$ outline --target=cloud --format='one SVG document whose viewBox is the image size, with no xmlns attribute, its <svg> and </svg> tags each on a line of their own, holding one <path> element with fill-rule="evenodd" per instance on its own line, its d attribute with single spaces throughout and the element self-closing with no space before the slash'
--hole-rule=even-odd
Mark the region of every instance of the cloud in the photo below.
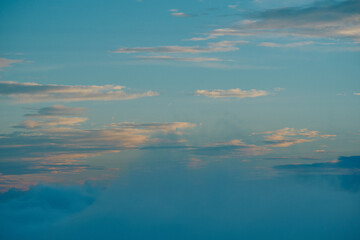
<svg viewBox="0 0 360 240">
<path fill-rule="evenodd" d="M 44 117 L 61 116 L 73 116 L 82 115 L 85 109 L 84 108 L 76 107 L 68 107 L 61 105 L 54 105 L 54 106 L 37 109 L 37 113 L 30 114 L 26 114 L 25 116 L 30 117 L 41 117 L 46 118 Z"/>
<path fill-rule="evenodd" d="M 228 36 L 259 36 L 282 37 L 286 36 L 306 38 L 323 38 L 332 39 L 336 38 L 341 39 L 345 38 L 350 39 L 357 43 L 360 39 L 360 1 L 356 0 L 350 0 L 346 1 L 327 1 L 316 2 L 312 5 L 304 7 L 293 7 L 273 9 L 253 14 L 248 14 L 248 19 L 244 20 L 232 27 L 216 29 L 209 33 L 209 37 Z M 269 43 L 263 43 L 262 46 L 275 47 L 293 47 L 300 45 Z M 302 46 L 307 44 L 299 44 Z"/>
<path fill-rule="evenodd" d="M 195 124 L 185 122 L 143 123 L 123 122 L 110 124 L 102 128 L 92 129 L 80 129 L 79 125 L 88 119 L 70 115 L 79 115 L 78 110 L 84 110 L 80 108 L 72 108 L 59 105 L 55 106 L 37 109 L 36 113 L 26 114 L 27 120 L 13 127 L 23 130 L 0 135 L 0 182 L 1 180 L 0 191 L 5 191 L 11 187 L 24 189 L 42 180 L 48 182 L 58 178 L 58 182 L 68 181 L 72 178 L 69 174 L 75 174 L 86 171 L 98 171 L 96 178 L 111 174 L 112 169 L 91 166 L 83 163 L 87 158 L 99 156 L 108 153 L 116 153 L 123 150 L 138 150 L 148 146 L 175 146 L 186 141 L 179 137 L 184 134 L 184 130 L 195 127 Z M 66 179 L 62 179 L 64 174 L 68 174 Z"/>
<path fill-rule="evenodd" d="M 188 17 L 197 16 L 193 14 L 188 14 L 180 11 L 177 9 L 170 9 L 169 11 L 172 16 L 179 17 Z"/>
<path fill-rule="evenodd" d="M 348 191 L 353 192 L 360 192 L 360 156 L 351 156 L 347 157 L 343 156 L 337 159 L 337 160 L 325 162 L 317 162 L 309 164 L 298 163 L 292 164 L 286 164 L 274 166 L 274 170 L 275 169 L 283 173 L 295 174 L 298 176 L 302 176 L 307 183 L 311 179 L 318 181 L 319 177 L 321 177 L 321 182 L 324 182 L 324 180 L 334 188 Z"/>
<path fill-rule="evenodd" d="M 252 144 L 248 144 L 244 143 L 241 139 L 233 139 L 235 140 L 221 142 L 217 142 L 202 146 L 198 147 L 193 147 L 191 152 L 196 155 L 203 155 L 213 157 L 220 157 L 225 158 L 245 156 L 253 156 L 262 155 L 267 153 L 272 150 L 265 147 Z"/>
<path fill-rule="evenodd" d="M 61 117 L 53 117 L 49 119 L 45 121 L 43 121 L 25 120 L 22 124 L 13 126 L 15 128 L 23 128 L 30 129 L 44 127 L 66 126 L 71 126 L 80 125 L 78 124 L 84 122 L 88 119 L 87 118 L 73 117 L 69 118 Z"/>
<path fill-rule="evenodd" d="M 3 69 L 3 68 L 8 67 L 12 64 L 15 63 L 23 62 L 23 60 L 11 59 L 4 58 L 0 58 L 0 71 L 4 70 Z"/>
<path fill-rule="evenodd" d="M 183 129 L 192 128 L 196 126 L 196 125 L 191 123 L 185 122 L 181 122 L 161 123 L 140 123 L 126 122 L 123 122 L 119 123 L 113 123 L 106 126 L 115 127 L 119 127 L 125 129 L 141 129 L 146 130 L 152 132 L 157 131 L 167 133 L 175 133 L 180 134 L 182 133 L 177 130 Z"/>
<path fill-rule="evenodd" d="M 265 96 L 269 94 L 267 91 L 253 89 L 248 91 L 239 89 L 240 88 L 235 88 L 237 89 L 222 90 L 218 89 L 212 90 L 199 90 L 195 91 L 195 95 L 200 96 L 204 96 L 214 98 L 223 98 L 227 97 L 244 98 L 257 97 L 261 96 Z"/>
<path fill-rule="evenodd" d="M 148 91 L 144 93 L 128 93 L 123 90 L 126 87 L 117 85 L 105 85 L 101 86 L 91 85 L 61 85 L 49 84 L 27 83 L 23 83 L 8 81 L 0 81 L 0 96 L 6 96 L 17 101 L 23 103 L 40 102 L 63 101 L 61 102 L 84 101 L 103 101 L 126 100 L 160 95 L 157 93 L 152 91 Z"/>
<path fill-rule="evenodd" d="M 360 93 L 354 93 L 354 95 L 360 95 Z"/>
<path fill-rule="evenodd" d="M 74 126 L 86 121 L 88 118 L 76 117 L 68 117 L 71 116 L 81 115 L 84 110 L 83 108 L 74 108 L 68 107 L 61 105 L 53 105 L 55 106 L 37 109 L 37 113 L 29 114 L 24 115 L 31 120 L 24 120 L 21 124 L 13 126 L 15 128 L 24 128 L 28 129 L 56 127 L 61 126 Z M 38 120 L 32 120 L 36 118 Z"/>
<path fill-rule="evenodd" d="M 251 135 L 258 135 L 256 134 L 267 135 L 264 138 L 269 147 L 289 147 L 295 144 L 303 143 L 308 142 L 312 142 L 316 140 L 316 138 L 322 138 L 324 139 L 336 137 L 336 135 L 322 134 L 321 134 L 317 131 L 311 131 L 307 129 L 303 129 L 297 130 L 293 128 L 285 128 L 273 131 L 269 131 L 258 133 L 254 133 Z M 303 138 L 298 138 L 301 137 L 306 137 L 305 139 Z"/>
<path fill-rule="evenodd" d="M 139 58 L 142 60 L 161 60 L 178 61 L 197 62 L 208 62 L 225 61 L 222 59 L 216 58 L 198 57 L 191 57 L 193 58 L 186 57 L 182 57 L 164 56 L 137 56 L 137 58 Z"/>
<path fill-rule="evenodd" d="M 312 41 L 307 41 L 305 42 L 298 42 L 283 44 L 276 43 L 270 42 L 263 42 L 259 44 L 258 45 L 258 46 L 271 47 L 283 47 L 287 48 L 292 47 L 298 47 L 314 44 L 314 42 Z"/>
<path fill-rule="evenodd" d="M 222 42 L 208 43 L 208 46 L 204 47 L 196 46 L 171 46 L 149 47 L 144 47 L 124 48 L 120 48 L 114 51 L 114 53 L 142 53 L 146 52 L 157 53 L 200 53 L 221 52 L 225 52 L 234 51 L 238 50 L 238 49 L 237 45 L 247 43 L 246 41 L 220 41 Z"/>
<path fill-rule="evenodd" d="M 338 160 L 334 161 L 317 163 L 307 164 L 291 164 L 281 165 L 275 166 L 276 169 L 283 170 L 290 170 L 307 173 L 316 172 L 330 173 L 345 174 L 360 174 L 360 156 L 354 156 L 346 157 L 342 156 L 344 157 L 339 157 Z"/>
</svg>

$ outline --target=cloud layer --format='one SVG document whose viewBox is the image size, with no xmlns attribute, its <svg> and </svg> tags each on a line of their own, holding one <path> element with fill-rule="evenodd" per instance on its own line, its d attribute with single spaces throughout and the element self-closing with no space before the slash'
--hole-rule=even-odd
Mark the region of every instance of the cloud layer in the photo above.
<svg viewBox="0 0 360 240">
<path fill-rule="evenodd" d="M 142 123 L 123 122 L 110 124 L 99 129 L 80 129 L 79 125 L 87 120 L 87 118 L 76 117 L 83 112 L 83 108 L 72 108 L 59 105 L 37 109 L 35 113 L 26 114 L 27 119 L 20 124 L 13 126 L 20 130 L 9 134 L 4 134 L 0 135 L 0 179 L 2 184 L 0 184 L 0 191 L 6 190 L 10 187 L 25 188 L 43 179 L 49 181 L 53 178 L 59 177 L 63 174 L 82 172 L 86 170 L 107 170 L 105 169 L 91 166 L 83 163 L 85 159 L 107 153 L 115 153 L 124 150 L 132 150 L 141 149 L 146 146 L 175 146 L 180 144 L 184 144 L 185 140 L 181 138 L 185 130 L 195 127 L 195 124 L 186 122 Z M 52 176 L 55 172 L 57 175 Z"/>
</svg>

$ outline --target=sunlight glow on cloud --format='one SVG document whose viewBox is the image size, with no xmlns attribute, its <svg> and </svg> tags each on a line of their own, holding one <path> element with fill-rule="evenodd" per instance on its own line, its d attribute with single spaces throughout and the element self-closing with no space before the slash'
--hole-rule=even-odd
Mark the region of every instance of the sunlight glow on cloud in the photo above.
<svg viewBox="0 0 360 240">
<path fill-rule="evenodd" d="M 61 85 L 49 84 L 27 83 L 23 83 L 8 81 L 0 81 L 0 96 L 6 96 L 22 103 L 41 102 L 59 101 L 63 102 L 82 101 L 102 101 L 125 100 L 134 99 L 144 97 L 158 96 L 158 92 L 149 91 L 142 93 L 128 93 L 123 90 L 126 87 L 117 85 L 105 85 L 101 86 L 91 85 Z"/>
</svg>

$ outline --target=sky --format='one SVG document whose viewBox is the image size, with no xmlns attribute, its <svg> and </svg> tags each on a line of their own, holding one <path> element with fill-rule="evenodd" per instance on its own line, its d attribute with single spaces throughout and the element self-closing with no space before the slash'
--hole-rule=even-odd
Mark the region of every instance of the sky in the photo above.
<svg viewBox="0 0 360 240">
<path fill-rule="evenodd" d="M 1 0 L 0 8 L 0 239 L 266 239 L 358 239 L 360 232 L 360 0 L 241 0 L 185 0 L 181 1 L 147 0 L 100 1 L 94 0 Z"/>
</svg>

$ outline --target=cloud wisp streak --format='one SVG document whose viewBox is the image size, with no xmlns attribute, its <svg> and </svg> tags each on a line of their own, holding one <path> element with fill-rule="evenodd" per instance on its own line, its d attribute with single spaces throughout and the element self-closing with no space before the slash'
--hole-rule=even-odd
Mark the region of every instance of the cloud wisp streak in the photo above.
<svg viewBox="0 0 360 240">
<path fill-rule="evenodd" d="M 177 9 L 171 9 L 169 10 L 171 15 L 177 17 L 187 17 L 192 16 L 183 12 L 181 12 Z"/>
<path fill-rule="evenodd" d="M 117 53 L 193 53 L 191 54 L 198 53 L 205 53 L 220 52 L 224 52 L 235 51 L 239 49 L 237 46 L 238 45 L 247 43 L 247 41 L 222 41 L 220 42 L 208 43 L 208 46 L 203 47 L 199 46 L 170 46 L 148 47 L 144 47 L 124 48 L 120 48 L 112 52 Z"/>
<path fill-rule="evenodd" d="M 256 97 L 265 96 L 269 95 L 269 92 L 262 90 L 250 89 L 252 90 L 242 90 L 238 88 L 234 88 L 236 89 L 223 90 L 219 89 L 209 90 L 199 90 L 195 91 L 195 95 L 198 96 L 204 96 L 212 98 L 251 98 Z"/>
<path fill-rule="evenodd" d="M 49 84 L 27 83 L 22 83 L 10 81 L 0 81 L 0 96 L 5 96 L 16 101 L 21 103 L 42 102 L 50 102 L 57 101 L 62 102 L 85 101 L 104 101 L 127 100 L 145 97 L 155 96 L 159 95 L 157 92 L 149 91 L 142 93 L 129 93 L 124 91 L 125 86 L 113 85 L 105 85 L 101 86 L 93 85 L 63 85 Z"/>
</svg>

